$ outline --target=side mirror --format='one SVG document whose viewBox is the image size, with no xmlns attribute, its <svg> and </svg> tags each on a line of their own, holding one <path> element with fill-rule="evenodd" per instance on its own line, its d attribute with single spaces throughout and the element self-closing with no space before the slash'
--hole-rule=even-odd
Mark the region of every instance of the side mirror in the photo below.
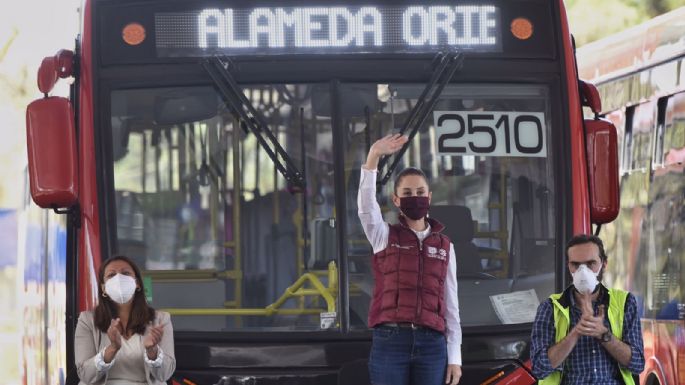
<svg viewBox="0 0 685 385">
<path fill-rule="evenodd" d="M 73 75 L 73 51 L 61 50 L 54 56 L 44 58 L 38 70 L 38 87 L 45 97 L 34 101 L 28 105 L 26 112 L 26 126 L 30 190 L 32 198 L 37 205 L 43 208 L 61 209 L 73 207 L 78 201 L 78 178 L 76 136 L 73 107 L 67 98 L 47 96 L 59 78 L 65 78 Z"/>
<path fill-rule="evenodd" d="M 69 100 L 61 97 L 48 97 L 33 101 L 27 108 L 26 116 L 27 122 L 27 142 L 30 188 L 32 198 L 37 205 L 43 208 L 68 208 L 76 204 L 78 197 L 78 177 L 77 158 L 73 108 Z"/>
<path fill-rule="evenodd" d="M 616 127 L 610 121 L 598 118 L 602 110 L 600 94 L 593 84 L 579 80 L 579 86 L 582 105 L 590 108 L 595 115 L 595 119 L 585 119 L 584 124 L 586 136 L 586 145 L 587 167 L 589 188 L 590 212 L 591 222 L 599 225 L 611 222 L 617 217 L 620 210 L 618 156 L 618 143 Z"/>
<path fill-rule="evenodd" d="M 586 132 L 586 144 L 588 176 L 590 195 L 590 214 L 592 223 L 603 224 L 613 221 L 618 215 L 620 206 L 619 189 L 618 153 L 617 134 L 615 126 L 610 121 L 603 119 L 586 119 L 584 123 Z"/>
</svg>

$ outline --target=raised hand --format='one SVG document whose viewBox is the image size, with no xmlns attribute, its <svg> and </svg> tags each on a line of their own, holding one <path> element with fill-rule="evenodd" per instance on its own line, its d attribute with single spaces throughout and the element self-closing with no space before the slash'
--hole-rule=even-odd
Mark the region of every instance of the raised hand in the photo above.
<svg viewBox="0 0 685 385">
<path fill-rule="evenodd" d="M 408 141 L 408 137 L 400 134 L 389 134 L 373 143 L 370 149 L 370 152 L 374 152 L 377 156 L 389 155 L 397 151 Z"/>
<path fill-rule="evenodd" d="M 400 134 L 389 134 L 373 143 L 369 151 L 365 167 L 369 169 L 375 169 L 381 156 L 395 153 L 408 141 L 408 137 Z"/>
</svg>

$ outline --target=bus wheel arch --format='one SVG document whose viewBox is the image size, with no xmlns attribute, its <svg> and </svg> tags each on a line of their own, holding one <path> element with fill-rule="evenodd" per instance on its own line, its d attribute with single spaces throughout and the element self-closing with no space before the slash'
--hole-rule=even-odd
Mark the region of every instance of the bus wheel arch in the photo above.
<svg viewBox="0 0 685 385">
<path fill-rule="evenodd" d="M 652 372 L 647 375 L 647 378 L 645 382 L 645 385 L 661 385 L 661 383 L 658 376 L 655 372 Z"/>
</svg>

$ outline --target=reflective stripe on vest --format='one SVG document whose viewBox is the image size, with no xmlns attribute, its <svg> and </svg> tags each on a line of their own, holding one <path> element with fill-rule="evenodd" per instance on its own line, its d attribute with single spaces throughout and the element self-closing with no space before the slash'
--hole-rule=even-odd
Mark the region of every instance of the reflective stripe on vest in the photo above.
<svg viewBox="0 0 685 385">
<path fill-rule="evenodd" d="M 628 292 L 616 289 L 608 289 L 610 298 L 608 312 L 607 316 L 611 327 L 612 334 L 620 340 L 623 332 L 623 323 L 625 303 L 627 299 Z M 569 309 L 562 306 L 558 301 L 562 294 L 553 294 L 549 297 L 552 303 L 553 307 L 555 330 L 555 343 L 558 343 L 565 338 L 569 331 L 570 320 Z M 539 380 L 538 385 L 557 385 L 561 383 L 561 372 L 555 371 L 548 376 Z M 618 366 L 625 385 L 635 385 L 631 372 L 628 369 Z"/>
</svg>

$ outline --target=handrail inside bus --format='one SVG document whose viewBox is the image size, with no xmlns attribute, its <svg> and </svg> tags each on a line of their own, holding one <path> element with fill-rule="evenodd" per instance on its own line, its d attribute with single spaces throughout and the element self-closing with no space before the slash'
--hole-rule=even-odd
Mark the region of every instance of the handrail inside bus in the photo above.
<svg viewBox="0 0 685 385">
<path fill-rule="evenodd" d="M 285 289 L 284 293 L 274 302 L 264 308 L 236 308 L 232 309 L 226 308 L 165 308 L 160 310 L 168 312 L 172 315 L 181 316 L 259 316 L 287 315 L 318 314 L 325 311 L 330 312 L 336 312 L 336 301 L 338 286 L 338 273 L 336 263 L 332 260 L 328 265 L 328 282 L 326 287 L 316 274 L 311 272 L 305 273 L 296 280 L 292 285 Z M 327 309 L 304 309 L 300 308 L 290 309 L 282 309 L 283 304 L 292 298 L 306 297 L 305 296 L 323 297 L 326 302 Z M 307 282 L 312 286 L 308 288 L 304 287 Z"/>
</svg>

